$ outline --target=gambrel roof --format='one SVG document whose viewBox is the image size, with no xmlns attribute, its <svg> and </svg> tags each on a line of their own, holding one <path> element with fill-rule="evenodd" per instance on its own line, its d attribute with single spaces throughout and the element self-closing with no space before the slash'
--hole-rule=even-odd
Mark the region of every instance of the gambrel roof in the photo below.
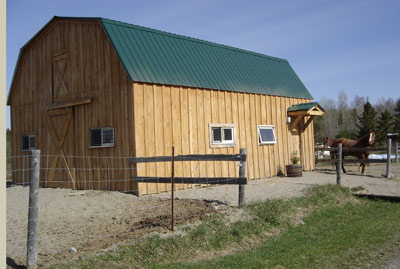
<svg viewBox="0 0 400 269">
<path fill-rule="evenodd" d="M 170 85 L 231 91 L 310 99 L 313 98 L 307 89 L 292 68 L 287 60 L 197 39 L 165 32 L 144 27 L 102 18 L 88 18 L 54 17 L 44 28 L 54 20 L 70 19 L 89 20 L 98 20 L 102 26 L 124 67 L 131 81 Z M 28 45 L 30 40 L 21 50 Z"/>
</svg>

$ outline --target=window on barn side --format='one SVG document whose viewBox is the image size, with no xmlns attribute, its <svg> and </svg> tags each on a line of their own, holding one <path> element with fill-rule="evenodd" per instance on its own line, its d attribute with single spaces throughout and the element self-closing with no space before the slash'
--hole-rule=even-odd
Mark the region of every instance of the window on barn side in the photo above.
<svg viewBox="0 0 400 269">
<path fill-rule="evenodd" d="M 273 125 L 259 125 L 257 126 L 258 132 L 258 141 L 259 145 L 271 144 L 275 144 L 276 142 L 276 138 L 275 134 L 274 127 Z"/>
<path fill-rule="evenodd" d="M 114 128 L 91 128 L 90 131 L 90 146 L 91 148 L 102 147 L 113 147 L 114 145 Z"/>
<path fill-rule="evenodd" d="M 235 146 L 235 126 L 232 124 L 210 124 L 210 147 L 231 147 Z"/>
<path fill-rule="evenodd" d="M 22 140 L 21 145 L 22 151 L 27 151 L 36 149 L 35 148 L 35 135 L 24 135 L 26 136 L 22 136 Z"/>
</svg>

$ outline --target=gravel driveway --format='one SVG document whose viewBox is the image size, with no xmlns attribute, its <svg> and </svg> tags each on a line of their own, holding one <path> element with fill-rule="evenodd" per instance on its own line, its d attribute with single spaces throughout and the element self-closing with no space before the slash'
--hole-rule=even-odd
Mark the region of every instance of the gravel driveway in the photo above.
<svg viewBox="0 0 400 269">
<path fill-rule="evenodd" d="M 302 190 L 306 187 L 319 184 L 336 184 L 336 174 L 329 165 L 324 167 L 319 167 L 318 170 L 311 172 L 304 172 L 302 177 L 275 177 L 264 179 L 260 179 L 249 181 L 245 191 L 245 203 L 253 201 L 275 198 L 285 198 L 294 197 L 302 195 Z M 365 177 L 359 174 L 357 165 L 346 165 L 347 174 L 342 174 L 341 185 L 351 188 L 361 186 L 365 188 L 361 193 L 366 193 L 378 195 L 400 196 L 400 164 L 392 164 L 392 172 L 395 178 L 389 180 L 381 176 L 386 173 L 386 166 L 383 164 L 369 164 Z M 184 190 L 175 192 L 175 197 L 182 199 L 186 198 L 212 200 L 217 200 L 232 206 L 238 206 L 238 186 L 232 185 L 222 185 L 210 187 Z M 163 193 L 151 196 L 165 198 L 170 198 L 170 193 Z"/>
</svg>

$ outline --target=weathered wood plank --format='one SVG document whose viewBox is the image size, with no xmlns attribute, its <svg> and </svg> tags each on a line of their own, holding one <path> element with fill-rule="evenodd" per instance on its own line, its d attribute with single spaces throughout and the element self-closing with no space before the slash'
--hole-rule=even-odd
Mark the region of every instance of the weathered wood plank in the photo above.
<svg viewBox="0 0 400 269">
<path fill-rule="evenodd" d="M 198 148 L 199 144 L 198 131 L 199 133 L 197 114 L 197 94 L 195 89 L 188 89 L 188 98 L 189 132 L 189 153 L 192 154 L 198 154 L 199 152 Z M 195 161 L 191 161 L 190 166 L 191 172 L 191 176 L 194 177 L 198 177 L 200 173 L 199 168 L 200 170 L 199 163 L 200 162 Z"/>
<path fill-rule="evenodd" d="M 204 90 L 201 90 L 197 89 L 196 91 L 197 109 L 197 114 L 198 136 L 198 154 L 205 154 L 207 153 L 206 148 L 207 147 L 205 139 L 206 136 L 204 136 L 206 127 L 204 111 Z M 207 175 L 207 163 L 203 162 L 199 162 L 199 176 L 202 177 L 206 177 Z"/>
<path fill-rule="evenodd" d="M 204 94 L 204 131 L 202 134 L 204 135 L 205 151 L 204 153 L 209 154 L 213 153 L 213 151 L 210 147 L 210 135 L 209 124 L 212 123 L 212 117 L 211 96 L 211 92 L 213 91 L 207 91 L 203 90 Z M 215 171 L 214 164 L 212 161 L 208 161 L 207 163 L 206 161 L 207 171 L 207 177 L 211 177 L 215 175 Z"/>
<path fill-rule="evenodd" d="M 255 120 L 256 120 L 254 127 L 255 137 L 255 144 L 257 149 L 259 166 L 259 176 L 260 178 L 264 178 L 266 174 L 265 170 L 266 171 L 264 159 L 264 147 L 260 145 L 258 145 L 258 130 L 257 126 L 262 124 L 262 110 L 261 99 L 265 96 L 259 95 L 255 95 L 255 110 L 256 116 Z"/>
<path fill-rule="evenodd" d="M 226 113 L 225 106 L 226 108 L 225 96 L 225 92 L 223 91 L 218 91 L 218 113 L 219 119 L 218 123 L 225 124 L 230 124 L 230 122 L 227 122 L 226 119 Z M 228 164 L 224 162 L 222 163 L 221 164 L 221 176 L 224 177 L 224 176 L 227 177 L 228 175 Z M 228 148 L 226 147 L 221 147 L 220 149 L 220 153 L 223 154 L 228 154 Z"/>
<path fill-rule="evenodd" d="M 171 95 L 172 117 L 172 129 L 173 145 L 175 149 L 175 154 L 181 154 L 182 144 L 182 132 L 181 127 L 180 96 L 180 88 L 176 87 L 171 87 Z M 184 176 L 183 171 L 183 164 L 178 162 L 175 165 L 174 171 L 176 176 Z M 177 188 L 176 186 L 175 184 L 175 188 Z"/>
<path fill-rule="evenodd" d="M 189 154 L 190 152 L 190 147 L 189 120 L 189 115 L 188 92 L 188 88 L 184 88 L 180 87 L 180 93 L 181 115 L 181 130 L 182 146 L 180 150 L 181 155 L 182 154 Z M 183 163 L 183 175 L 186 176 L 190 176 L 191 174 L 190 168 L 190 163 Z M 187 188 L 187 186 L 176 184 L 178 185 L 175 185 L 177 189 L 182 189 Z"/>
<path fill-rule="evenodd" d="M 250 111 L 250 127 L 249 125 L 251 143 L 253 158 L 254 174 L 254 178 L 260 178 L 260 174 L 258 156 L 258 145 L 257 140 L 256 119 L 256 113 L 257 115 L 256 109 L 255 94 L 251 94 L 249 98 L 250 102 L 250 107 L 249 105 Z"/>
<path fill-rule="evenodd" d="M 161 156 L 165 154 L 164 149 L 164 122 L 163 99 L 162 101 L 163 95 L 161 86 L 156 85 L 152 88 L 154 88 L 154 122 L 155 130 L 154 128 L 155 146 L 155 156 Z M 166 176 L 165 169 L 165 163 L 158 163 L 156 169 L 156 176 L 161 177 Z M 158 184 L 158 192 L 165 192 L 166 188 L 165 184 Z"/>
<path fill-rule="evenodd" d="M 173 141 L 172 118 L 172 112 L 171 91 L 171 87 L 167 86 L 163 86 L 162 88 L 163 102 L 163 112 L 164 134 L 164 154 L 171 154 Z M 165 170 L 166 176 L 171 175 L 172 171 L 172 168 L 170 164 L 166 164 L 165 166 Z M 167 191 L 171 190 L 171 186 L 170 184 L 166 184 L 166 189 Z"/>
<path fill-rule="evenodd" d="M 144 92 L 145 124 L 145 136 L 146 152 L 146 156 L 155 156 L 155 130 L 154 107 L 154 98 L 153 85 L 144 84 Z M 146 176 L 156 176 L 156 164 L 146 164 Z M 148 194 L 157 193 L 158 187 L 156 184 L 148 183 L 147 190 L 148 190 Z"/>
<path fill-rule="evenodd" d="M 248 159 L 247 166 L 247 174 L 249 178 L 253 179 L 255 178 L 253 156 L 253 151 L 251 135 L 251 128 L 252 128 L 251 124 L 250 101 L 249 102 L 250 95 L 248 94 L 244 94 L 243 98 L 244 106 L 244 116 L 245 132 L 244 136 L 246 137 L 246 144 L 244 148 L 248 149 L 247 150 Z"/>
<path fill-rule="evenodd" d="M 224 94 L 225 104 L 225 122 L 229 124 L 234 124 L 233 120 L 232 115 L 233 117 L 232 110 L 232 92 L 227 92 L 227 90 Z M 225 165 L 227 165 L 227 172 L 226 176 L 232 177 L 235 173 L 235 164 L 229 162 Z M 233 154 L 235 148 L 237 144 L 237 137 L 235 137 L 235 140 L 236 144 L 233 148 L 232 146 L 227 148 L 226 154 Z M 237 131 L 237 126 L 235 126 L 235 134 Z"/>
</svg>

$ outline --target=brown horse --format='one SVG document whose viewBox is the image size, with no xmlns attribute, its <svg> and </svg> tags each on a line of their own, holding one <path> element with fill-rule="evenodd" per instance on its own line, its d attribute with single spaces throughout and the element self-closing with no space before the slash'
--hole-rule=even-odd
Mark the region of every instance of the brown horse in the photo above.
<svg viewBox="0 0 400 269">
<path fill-rule="evenodd" d="M 345 138 L 340 138 L 336 139 L 325 137 L 324 140 L 324 146 L 327 147 L 337 147 L 337 145 L 341 142 L 343 147 L 352 147 L 361 148 L 368 147 L 373 145 L 375 141 L 375 131 L 371 130 L 368 133 L 359 139 L 358 140 L 354 140 Z M 362 165 L 362 174 L 365 174 L 365 168 L 366 164 L 365 160 L 368 159 L 370 152 L 344 152 L 342 157 L 347 156 L 354 156 L 363 161 L 360 164 L 360 168 Z M 344 168 L 343 161 L 342 164 L 342 169 L 345 174 L 347 172 Z M 334 159 L 334 154 L 331 154 L 331 159 Z"/>
</svg>

